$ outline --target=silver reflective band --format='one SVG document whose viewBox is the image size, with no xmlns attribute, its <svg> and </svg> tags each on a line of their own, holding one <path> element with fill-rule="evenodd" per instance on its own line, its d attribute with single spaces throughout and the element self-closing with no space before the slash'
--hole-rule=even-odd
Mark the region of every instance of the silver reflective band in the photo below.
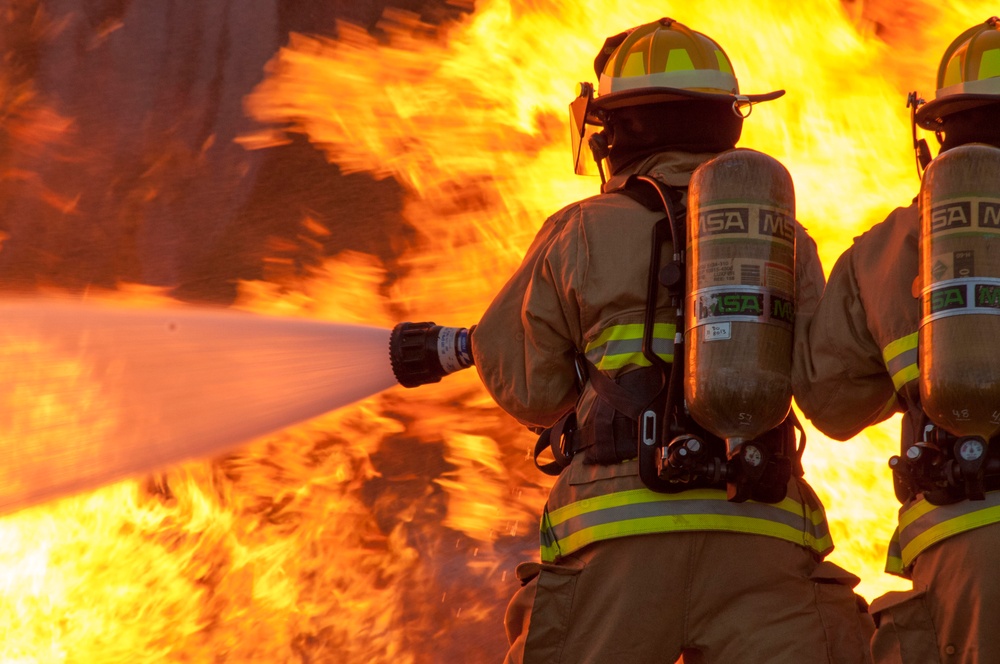
<svg viewBox="0 0 1000 664">
<path fill-rule="evenodd" d="M 599 83 L 598 96 L 629 90 L 644 88 L 670 88 L 716 90 L 721 94 L 735 94 L 738 90 L 737 79 L 733 74 L 717 70 L 703 69 L 661 72 L 644 75 L 625 77 L 612 77 L 602 74 Z"/>
<path fill-rule="evenodd" d="M 468 328 L 442 327 L 437 340 L 437 349 L 439 361 L 447 374 L 472 366 L 473 362 L 468 341 Z"/>
<path fill-rule="evenodd" d="M 945 87 L 937 90 L 935 95 L 937 99 L 949 96 L 961 94 L 995 94 L 1000 95 L 1000 77 L 992 77 L 988 79 L 969 81 Z"/>
<path fill-rule="evenodd" d="M 702 325 L 726 322 L 745 322 L 770 324 L 792 329 L 794 318 L 794 303 L 792 297 L 782 292 L 762 287 L 748 286 L 722 285 L 699 289 L 690 293 L 686 298 L 686 333 Z"/>
<path fill-rule="evenodd" d="M 921 289 L 922 310 L 929 309 L 930 313 L 923 315 L 920 322 L 921 327 L 933 321 L 943 318 L 961 315 L 1000 315 L 1000 278 L 980 277 L 968 277 L 938 281 Z"/>
</svg>

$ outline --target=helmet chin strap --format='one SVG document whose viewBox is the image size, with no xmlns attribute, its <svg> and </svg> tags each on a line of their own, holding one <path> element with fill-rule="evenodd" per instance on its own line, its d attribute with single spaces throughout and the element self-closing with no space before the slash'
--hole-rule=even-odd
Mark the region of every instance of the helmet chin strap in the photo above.
<svg viewBox="0 0 1000 664">
<path fill-rule="evenodd" d="M 595 133 L 589 139 L 588 144 L 595 160 L 601 180 L 602 188 L 607 182 L 607 176 L 604 168 L 610 153 L 609 140 L 606 129 Z"/>
</svg>

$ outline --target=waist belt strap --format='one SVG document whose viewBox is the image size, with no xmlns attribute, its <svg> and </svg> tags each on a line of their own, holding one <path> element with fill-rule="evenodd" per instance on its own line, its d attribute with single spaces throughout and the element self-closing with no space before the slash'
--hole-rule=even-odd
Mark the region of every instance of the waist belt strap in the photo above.
<svg viewBox="0 0 1000 664">
<path fill-rule="evenodd" d="M 576 413 L 571 410 L 562 416 L 553 426 L 543 430 L 535 444 L 534 453 L 535 466 L 544 473 L 553 476 L 559 475 L 563 468 L 569 466 L 574 452 L 572 440 L 576 423 Z M 540 464 L 538 458 L 546 448 L 550 448 L 554 459 L 551 463 Z"/>
<path fill-rule="evenodd" d="M 579 448 L 585 451 L 585 462 L 606 465 L 618 463 L 637 457 L 638 420 L 643 410 L 662 388 L 662 378 L 659 371 L 652 367 L 638 369 L 624 374 L 616 381 L 598 369 L 592 362 L 583 358 L 587 378 L 597 395 L 588 425 L 580 431 Z"/>
</svg>

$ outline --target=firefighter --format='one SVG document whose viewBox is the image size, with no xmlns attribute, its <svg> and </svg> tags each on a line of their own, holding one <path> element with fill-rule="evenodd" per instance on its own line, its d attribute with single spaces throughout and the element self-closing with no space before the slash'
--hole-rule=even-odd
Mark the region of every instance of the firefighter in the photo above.
<svg viewBox="0 0 1000 664">
<path fill-rule="evenodd" d="M 919 161 L 926 167 L 920 197 L 855 239 L 833 268 L 825 291 L 800 340 L 808 343 L 795 359 L 793 382 L 799 407 L 821 432 L 843 441 L 898 412 L 903 412 L 902 455 L 892 458 L 896 495 L 902 502 L 896 534 L 890 545 L 886 571 L 913 579 L 912 591 L 888 593 L 871 604 L 877 629 L 871 646 L 875 662 L 1000 662 L 1000 641 L 993 630 L 1000 621 L 1000 549 L 1000 485 L 988 463 L 961 474 L 956 444 L 969 444 L 969 460 L 978 460 L 986 440 L 961 439 L 928 419 L 928 403 L 948 396 L 940 388 L 926 389 L 928 377 L 954 368 L 971 375 L 970 369 L 930 361 L 948 339 L 939 326 L 975 320 L 950 310 L 947 317 L 933 315 L 938 308 L 926 286 L 942 278 L 983 276 L 981 259 L 989 253 L 975 242 L 996 242 L 987 234 L 921 235 L 921 215 L 941 214 L 933 199 L 947 183 L 940 177 L 971 154 L 983 156 L 996 167 L 1000 146 L 1000 23 L 995 17 L 962 33 L 947 49 L 938 69 L 936 98 L 925 105 L 911 94 L 911 118 Z M 921 250 L 944 237 L 969 245 L 927 262 L 930 274 L 920 275 Z M 994 414 L 997 400 L 984 392 L 996 387 L 996 365 L 990 365 L 991 353 L 979 351 L 973 361 L 995 377 L 970 387 L 989 399 Z M 932 163 L 925 143 L 916 139 L 916 126 L 936 132 L 942 148 Z M 951 182 L 959 199 L 974 190 L 982 203 L 991 197 L 970 183 Z M 975 339 L 957 337 L 958 352 L 973 350 Z M 996 201 L 1000 201 L 1000 178 L 986 183 Z M 996 457 L 1000 447 L 995 440 L 988 446 L 987 461 Z M 995 414 L 985 417 L 981 424 L 995 428 Z M 993 324 L 981 314 L 977 326 Z"/>
<path fill-rule="evenodd" d="M 472 331 L 472 354 L 485 385 L 500 406 L 551 443 L 556 459 L 545 467 L 559 473 L 542 514 L 541 561 L 521 564 L 515 572 L 522 585 L 510 603 L 505 620 L 510 644 L 507 662 L 673 662 L 683 654 L 690 661 L 759 663 L 867 662 L 870 619 L 852 589 L 859 579 L 822 558 L 833 548 L 821 503 L 797 472 L 781 484 L 782 499 L 772 502 L 728 501 L 725 481 L 708 481 L 671 493 L 651 490 L 638 475 L 636 418 L 623 416 L 628 404 L 607 408 L 607 391 L 620 389 L 624 402 L 645 389 L 642 369 L 651 363 L 643 354 L 651 230 L 670 204 L 676 217 L 684 209 L 688 184 L 696 167 L 735 147 L 751 104 L 780 97 L 783 91 L 760 95 L 740 94 L 729 58 L 714 40 L 666 17 L 607 39 L 594 61 L 599 84 L 595 98 L 584 84 L 574 111 L 576 158 L 591 151 L 605 178 L 601 194 L 569 205 L 545 221 L 521 264 Z M 814 243 L 796 223 L 798 306 L 808 310 L 823 288 L 823 276 Z M 675 333 L 675 312 L 665 300 L 657 303 L 652 347 L 669 361 Z M 671 202 L 639 191 L 632 176 L 649 176 L 658 182 Z"/>
</svg>

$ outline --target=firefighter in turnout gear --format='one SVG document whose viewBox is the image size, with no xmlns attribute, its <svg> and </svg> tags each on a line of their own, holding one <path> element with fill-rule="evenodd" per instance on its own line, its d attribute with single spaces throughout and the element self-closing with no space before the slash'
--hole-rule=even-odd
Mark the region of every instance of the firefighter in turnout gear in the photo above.
<svg viewBox="0 0 1000 664">
<path fill-rule="evenodd" d="M 702 183 L 701 205 L 711 208 L 713 187 L 725 186 L 728 167 L 746 175 L 746 164 L 761 164 L 787 176 L 775 160 L 749 150 L 734 150 L 751 105 L 783 94 L 741 94 L 729 58 L 714 40 L 671 19 L 662 19 L 609 38 L 595 60 L 598 88 L 583 83 L 571 108 L 576 168 L 602 172 L 602 194 L 569 205 L 545 221 L 521 264 L 471 333 L 472 355 L 487 389 L 505 410 L 541 435 L 535 462 L 557 477 L 541 520 L 541 561 L 521 564 L 516 573 L 522 585 L 507 610 L 508 662 L 673 662 L 683 654 L 688 661 L 757 663 L 866 662 L 871 625 L 863 602 L 852 592 L 858 578 L 822 559 L 833 547 L 822 505 L 801 476 L 796 432 L 789 420 L 792 319 L 784 299 L 763 288 L 764 281 L 790 289 L 800 311 L 812 309 L 824 285 L 815 245 L 790 213 L 785 226 L 768 216 L 770 226 L 785 228 L 755 242 L 788 258 L 788 272 L 761 277 L 758 259 L 719 258 L 693 276 L 712 303 L 681 302 L 679 268 L 689 184 Z M 682 394 L 698 387 L 695 364 L 768 316 L 762 308 L 786 312 L 758 328 L 787 336 L 786 369 L 788 388 L 776 387 L 778 419 L 765 433 L 712 432 L 715 422 L 688 418 Z M 753 310 L 745 321 L 720 317 L 709 333 L 701 323 L 729 306 L 711 288 L 728 289 L 734 303 Z M 684 344 L 691 345 L 687 376 L 673 372 Z M 655 231 L 663 219 L 671 223 L 661 252 Z M 748 218 L 732 211 L 718 218 L 746 227 Z M 657 451 L 643 475 L 643 445 Z M 754 202 L 745 214 L 765 216 Z M 679 325 L 686 305 L 689 311 L 686 330 Z M 744 261 L 733 278 L 732 261 Z"/>
<path fill-rule="evenodd" d="M 995 17 L 962 33 L 947 49 L 939 66 L 936 97 L 927 103 L 910 94 L 915 149 L 924 172 L 918 198 L 857 238 L 834 266 L 824 293 L 801 340 L 807 342 L 795 359 L 793 384 L 799 405 L 820 431 L 843 441 L 898 412 L 902 412 L 901 452 L 891 459 L 896 494 L 902 503 L 897 531 L 889 547 L 887 571 L 913 579 L 912 591 L 888 593 L 874 601 L 871 608 L 877 627 L 871 646 L 875 662 L 1000 662 L 1000 641 L 994 631 L 1000 619 L 1000 550 L 1000 444 L 997 440 L 1000 368 L 993 359 L 997 335 L 1000 269 L 995 263 L 1000 243 L 1000 20 Z M 916 126 L 937 132 L 942 151 L 932 162 L 925 142 L 917 141 Z"/>
</svg>

